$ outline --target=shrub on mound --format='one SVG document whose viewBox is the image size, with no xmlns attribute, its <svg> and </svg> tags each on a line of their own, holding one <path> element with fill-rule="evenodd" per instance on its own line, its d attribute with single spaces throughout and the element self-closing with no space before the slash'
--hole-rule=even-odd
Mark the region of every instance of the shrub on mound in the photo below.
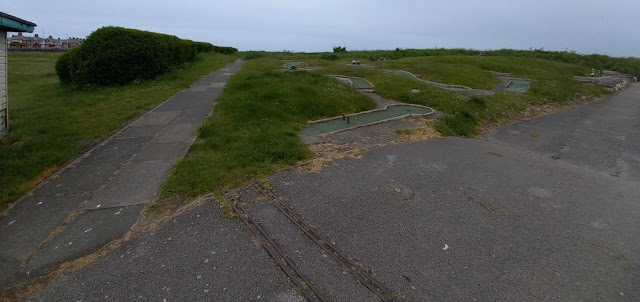
<svg viewBox="0 0 640 302">
<path fill-rule="evenodd" d="M 119 27 L 110 26 L 101 28 L 95 31 L 78 47 L 60 57 L 56 64 L 56 72 L 62 82 L 69 82 L 79 86 L 88 85 L 99 85 L 122 84 L 153 78 L 169 71 L 176 66 L 193 60 L 198 52 L 207 52 L 215 50 L 215 46 L 209 43 L 186 40 L 170 35 Z"/>
</svg>

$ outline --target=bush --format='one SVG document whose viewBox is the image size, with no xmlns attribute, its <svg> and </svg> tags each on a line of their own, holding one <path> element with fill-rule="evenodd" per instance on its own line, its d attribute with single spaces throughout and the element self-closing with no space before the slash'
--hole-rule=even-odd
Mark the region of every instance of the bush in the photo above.
<svg viewBox="0 0 640 302">
<path fill-rule="evenodd" d="M 238 50 L 237 49 L 232 47 L 228 47 L 214 46 L 213 52 L 214 51 L 222 54 L 229 55 L 234 54 L 238 52 Z"/>
<path fill-rule="evenodd" d="M 209 43 L 184 40 L 175 36 L 132 29 L 111 26 L 101 28 L 95 31 L 78 47 L 60 57 L 56 65 L 56 72 L 62 82 L 70 82 L 77 86 L 96 85 L 125 84 L 140 80 L 150 79 L 167 72 L 179 65 L 194 60 L 198 52 L 215 51 L 216 47 Z"/>
<path fill-rule="evenodd" d="M 476 120 L 474 116 L 467 111 L 461 111 L 451 115 L 447 115 L 441 118 L 436 124 L 436 130 L 443 134 L 447 136 L 462 136 L 467 137 L 472 136 L 476 134 Z"/>
<path fill-rule="evenodd" d="M 260 52 L 248 52 L 244 57 L 245 60 L 248 60 L 260 58 L 264 57 L 264 54 Z"/>
<path fill-rule="evenodd" d="M 338 58 L 339 57 L 335 54 L 322 54 L 321 59 L 328 60 L 337 60 Z"/>
<path fill-rule="evenodd" d="M 55 67 L 56 72 L 59 77 L 60 81 L 64 83 L 71 83 L 71 63 L 74 53 L 75 49 L 71 49 L 63 54 L 56 62 Z"/>
<path fill-rule="evenodd" d="M 347 51 L 346 47 L 336 46 L 337 47 L 333 47 L 333 52 L 336 53 L 346 53 Z"/>
</svg>

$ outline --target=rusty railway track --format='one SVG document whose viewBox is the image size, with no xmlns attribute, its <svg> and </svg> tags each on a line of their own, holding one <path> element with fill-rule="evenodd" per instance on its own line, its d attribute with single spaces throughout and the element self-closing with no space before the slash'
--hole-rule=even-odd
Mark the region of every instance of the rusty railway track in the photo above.
<svg viewBox="0 0 640 302">
<path fill-rule="evenodd" d="M 302 273 L 297 267 L 292 260 L 285 255 L 275 240 L 269 237 L 267 233 L 258 222 L 256 222 L 240 203 L 235 195 L 228 190 L 224 189 L 221 192 L 225 199 L 229 201 L 234 210 L 251 231 L 259 240 L 263 247 L 276 262 L 287 276 L 293 282 L 308 301 L 316 301 L 323 302 L 327 301 Z"/>
<path fill-rule="evenodd" d="M 339 252 L 333 245 L 330 240 L 318 233 L 315 228 L 308 224 L 301 215 L 296 212 L 292 207 L 287 205 L 282 201 L 278 197 L 273 191 L 265 187 L 254 180 L 251 185 L 253 186 L 254 190 L 268 198 L 272 204 L 276 206 L 285 216 L 314 242 L 339 263 L 346 267 L 351 274 L 362 284 L 379 298 L 383 301 L 397 301 L 390 290 L 368 273 L 366 269 L 357 264 L 348 257 Z"/>
</svg>

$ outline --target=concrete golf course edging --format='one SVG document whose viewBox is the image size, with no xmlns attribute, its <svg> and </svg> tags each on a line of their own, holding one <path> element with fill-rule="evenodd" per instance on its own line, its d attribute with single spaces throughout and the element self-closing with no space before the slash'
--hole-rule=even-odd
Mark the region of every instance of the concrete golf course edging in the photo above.
<svg viewBox="0 0 640 302">
<path fill-rule="evenodd" d="M 359 128 L 373 125 L 390 121 L 407 117 L 414 116 L 429 116 L 435 113 L 435 109 L 425 106 L 413 104 L 392 104 L 388 105 L 381 109 L 376 109 L 364 111 L 348 115 L 345 117 L 355 117 L 368 114 L 385 111 L 392 107 L 413 107 L 430 110 L 430 112 L 424 113 L 413 113 L 405 114 L 369 123 L 358 125 L 337 130 L 323 133 L 324 134 L 332 134 Z M 309 122 L 308 126 L 319 124 L 342 119 L 343 117 L 339 116 L 330 118 L 313 121 Z"/>
<path fill-rule="evenodd" d="M 472 90 L 474 89 L 466 86 L 458 85 L 454 85 L 441 83 L 425 80 L 420 78 L 414 74 L 410 72 L 403 70 L 388 70 L 388 71 L 397 75 L 401 73 L 407 75 L 411 78 L 415 80 L 427 83 L 431 85 L 445 89 L 451 89 Z"/>
<path fill-rule="evenodd" d="M 332 78 L 348 80 L 350 84 L 349 85 L 355 89 L 365 91 L 374 91 L 375 89 L 375 85 L 369 81 L 363 78 L 350 76 L 338 75 L 327 75 Z M 359 80 L 364 82 L 370 86 L 368 87 L 359 87 L 354 83 L 353 79 Z"/>
</svg>

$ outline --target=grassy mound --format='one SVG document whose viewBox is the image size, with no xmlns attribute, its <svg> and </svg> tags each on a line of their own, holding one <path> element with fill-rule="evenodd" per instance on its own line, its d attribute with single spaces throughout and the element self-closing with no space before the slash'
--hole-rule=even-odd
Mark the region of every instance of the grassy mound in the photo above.
<svg viewBox="0 0 640 302">
<path fill-rule="evenodd" d="M 246 62 L 242 70 L 230 80 L 216 106 L 213 114 L 199 130 L 199 135 L 190 152 L 177 166 L 164 185 L 163 192 L 165 196 L 179 195 L 192 196 L 217 189 L 224 185 L 237 184 L 254 176 L 272 172 L 278 167 L 292 165 L 311 156 L 310 152 L 298 136 L 297 131 L 306 125 L 307 121 L 336 116 L 342 113 L 351 113 L 375 108 L 375 103 L 370 98 L 330 78 L 317 74 L 305 72 L 287 72 L 273 71 L 281 67 L 281 61 L 270 59 L 254 59 Z"/>
</svg>

